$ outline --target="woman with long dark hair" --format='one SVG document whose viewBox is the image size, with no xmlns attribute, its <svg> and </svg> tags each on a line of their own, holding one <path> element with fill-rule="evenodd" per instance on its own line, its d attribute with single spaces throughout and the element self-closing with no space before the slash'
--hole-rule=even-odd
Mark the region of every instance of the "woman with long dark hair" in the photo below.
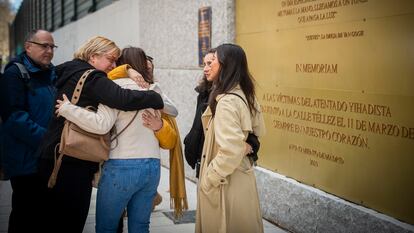
<svg viewBox="0 0 414 233">
<path fill-rule="evenodd" d="M 204 57 L 203 62 L 203 77 L 200 81 L 195 90 L 198 93 L 196 106 L 195 115 L 192 126 L 189 132 L 186 136 L 184 140 L 185 150 L 184 150 L 187 163 L 194 169 L 196 170 L 196 178 L 200 177 L 199 176 L 201 157 L 203 147 L 204 139 L 204 135 L 203 128 L 201 120 L 201 116 L 208 106 L 208 102 L 210 94 L 212 90 L 213 81 L 213 77 L 209 75 L 211 68 L 211 64 L 216 50 L 217 49 L 213 48 L 208 50 Z M 249 135 L 245 142 L 248 144 L 247 152 L 250 159 L 254 162 L 258 160 L 257 153 L 260 147 L 260 143 L 257 137 L 254 133 L 249 133 Z"/>
<path fill-rule="evenodd" d="M 260 137 L 264 132 L 264 123 L 259 105 L 256 99 L 254 80 L 249 72 L 245 53 L 240 46 L 232 44 L 224 44 L 217 47 L 208 77 L 213 80 L 213 89 L 210 95 L 208 106 L 202 117 L 202 121 L 205 134 L 205 139 L 202 156 L 197 201 L 196 232 L 200 233 L 217 232 L 223 233 L 228 232 L 253 232 L 258 233 L 263 232 L 263 227 L 253 165 L 252 161 L 246 156 L 246 139 L 251 132 Z"/>
</svg>

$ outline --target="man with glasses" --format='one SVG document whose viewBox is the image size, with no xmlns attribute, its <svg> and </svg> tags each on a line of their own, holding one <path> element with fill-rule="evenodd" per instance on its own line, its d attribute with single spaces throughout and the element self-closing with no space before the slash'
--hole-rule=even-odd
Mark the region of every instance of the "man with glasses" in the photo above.
<svg viewBox="0 0 414 233">
<path fill-rule="evenodd" d="M 12 209 L 9 220 L 9 233 L 20 232 L 40 232 L 36 227 L 42 206 L 38 207 L 41 183 L 37 171 L 38 160 L 37 151 L 49 121 L 53 113 L 55 96 L 54 83 L 56 79 L 55 70 L 51 62 L 54 52 L 57 47 L 50 32 L 43 30 L 32 30 L 27 36 L 24 46 L 25 51 L 7 64 L 3 76 L 0 80 L 0 114 L 3 121 L 0 130 L 0 154 L 5 176 L 10 179 L 12 190 Z"/>
</svg>

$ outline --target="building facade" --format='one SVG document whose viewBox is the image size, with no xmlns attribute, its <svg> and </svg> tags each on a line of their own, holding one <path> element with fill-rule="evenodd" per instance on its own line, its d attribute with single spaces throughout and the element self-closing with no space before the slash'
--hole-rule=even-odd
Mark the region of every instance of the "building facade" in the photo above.
<svg viewBox="0 0 414 233">
<path fill-rule="evenodd" d="M 288 70 L 290 65 L 279 61 L 289 59 L 303 42 L 292 45 L 293 37 L 272 33 L 294 31 L 309 25 L 303 23 L 312 23 L 310 29 L 331 21 L 333 16 L 342 14 L 345 18 L 357 12 L 367 12 L 372 1 L 324 1 L 320 0 L 308 1 L 258 1 L 253 4 L 249 1 L 217 0 L 202 0 L 198 1 L 186 0 L 141 0 L 93 1 L 87 0 L 59 1 L 25 0 L 22 5 L 12 26 L 13 31 L 11 51 L 16 52 L 21 51 L 24 34 L 29 30 L 35 28 L 44 28 L 53 32 L 58 49 L 55 53 L 54 63 L 58 64 L 72 58 L 74 51 L 89 38 L 96 35 L 102 35 L 115 41 L 119 47 L 134 46 L 141 47 L 154 58 L 156 78 L 165 92 L 176 104 L 179 110 L 178 123 L 182 139 L 190 129 L 195 110 L 196 96 L 194 88 L 202 76 L 202 71 L 199 65 L 200 51 L 200 31 L 199 10 L 210 6 L 211 48 L 227 42 L 237 42 L 245 48 L 252 71 L 260 86 L 265 86 L 272 82 L 266 78 L 270 77 L 276 81 L 275 89 L 285 86 L 283 75 L 290 77 L 288 72 L 282 74 L 277 72 Z M 264 139 L 263 149 L 259 154 L 259 165 L 256 169 L 257 180 L 263 217 L 292 232 L 413 232 L 413 210 L 401 210 L 403 218 L 368 204 L 353 201 L 352 196 L 343 196 L 315 184 L 308 183 L 300 176 L 319 176 L 311 167 L 299 167 L 295 171 L 305 170 L 310 172 L 297 175 L 283 168 L 277 169 L 281 153 L 287 154 L 300 151 L 295 143 L 287 142 L 283 145 L 293 145 L 291 151 L 287 152 L 270 146 L 275 139 L 269 137 Z M 277 119 L 273 119 L 270 112 L 266 112 L 266 122 L 271 136 L 277 134 Z M 309 62 L 305 60 L 293 64 L 294 73 L 310 73 L 303 70 L 321 69 L 308 67 Z M 322 54 L 319 50 L 303 47 L 303 54 L 297 56 L 301 59 L 312 54 Z M 407 4 L 405 15 L 412 20 L 414 13 L 413 4 L 401 1 Z M 343 5 L 347 2 L 360 3 L 355 9 L 346 8 L 342 12 L 337 4 Z M 194 171 L 186 165 L 186 176 L 196 181 Z M 311 33 L 296 32 L 302 39 L 313 38 Z M 338 71 L 337 65 L 325 66 L 322 70 Z M 265 91 L 259 97 L 262 107 L 266 105 Z M 273 52 L 279 52 L 282 47 L 289 50 L 281 57 Z M 291 159 L 286 164 L 291 167 L 302 162 Z M 333 9 L 336 13 L 320 15 L 320 11 Z M 328 168 L 332 175 L 337 175 L 337 171 L 345 168 Z M 168 156 L 165 152 L 163 156 L 163 165 L 168 166 Z M 322 166 L 324 162 L 320 157 L 312 160 Z M 332 151 L 342 150 L 341 147 L 330 144 Z M 407 120 L 408 128 L 413 128 L 412 120 Z M 309 15 L 299 15 L 304 12 L 319 12 Z M 406 117 L 413 116 L 412 111 L 405 114 Z M 307 80 L 298 82 L 314 85 Z M 412 193 L 412 188 L 407 188 L 408 194 Z M 368 29 L 364 29 L 365 33 L 373 33 Z M 405 149 L 412 150 L 411 143 Z M 409 158 L 409 164 L 413 165 L 413 160 Z M 302 10 L 294 7 L 305 6 Z M 264 40 L 272 37 L 276 40 Z M 281 132 L 287 135 L 292 132 Z M 408 73 L 414 74 L 409 68 Z M 278 106 L 269 106 L 273 109 Z M 413 202 L 406 205 L 412 206 Z M 399 151 L 403 154 L 407 151 Z"/>
</svg>

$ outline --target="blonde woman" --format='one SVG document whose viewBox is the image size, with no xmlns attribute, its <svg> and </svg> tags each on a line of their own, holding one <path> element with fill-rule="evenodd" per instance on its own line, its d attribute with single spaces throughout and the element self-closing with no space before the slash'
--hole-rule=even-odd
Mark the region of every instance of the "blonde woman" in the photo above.
<svg viewBox="0 0 414 233">
<path fill-rule="evenodd" d="M 81 107 L 91 106 L 97 108 L 100 103 L 104 104 L 110 107 L 126 111 L 138 110 L 148 108 L 163 109 L 163 101 L 160 95 L 153 91 L 140 91 L 123 89 L 107 78 L 107 73 L 115 67 L 115 62 L 120 55 L 120 50 L 112 40 L 99 36 L 89 39 L 74 55 L 74 59 L 57 66 L 57 74 L 59 78 L 56 85 L 58 97 L 64 94 L 70 98 L 79 79 L 86 70 L 95 69 L 86 80 L 79 100 L 77 105 Z M 47 216 L 43 217 L 44 232 L 59 232 L 82 233 L 89 209 L 94 174 L 98 169 L 98 163 L 81 160 L 64 155 L 62 164 L 57 177 L 56 185 L 51 189 L 44 191 L 43 205 Z M 39 172 L 44 180 L 44 187 L 47 187 L 47 182 L 54 166 L 55 147 L 59 142 L 65 119 L 54 115 L 45 136 L 40 153 L 41 158 Z"/>
</svg>

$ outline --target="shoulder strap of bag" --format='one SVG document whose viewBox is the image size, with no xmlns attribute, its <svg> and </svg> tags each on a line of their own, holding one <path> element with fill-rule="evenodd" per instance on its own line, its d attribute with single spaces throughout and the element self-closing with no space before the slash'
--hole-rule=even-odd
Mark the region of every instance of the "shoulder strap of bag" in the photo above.
<svg viewBox="0 0 414 233">
<path fill-rule="evenodd" d="M 76 105 L 79 100 L 84 84 L 86 80 L 86 79 L 93 70 L 94 72 L 94 69 L 90 69 L 86 71 L 85 71 L 81 77 L 78 81 L 73 93 L 71 100 L 71 103 L 75 105 Z"/>
<path fill-rule="evenodd" d="M 229 94 L 237 96 L 248 106 L 248 105 L 244 99 L 243 100 L 242 96 L 239 96 L 241 95 L 234 93 L 230 92 L 225 94 Z"/>
<path fill-rule="evenodd" d="M 255 159 L 252 153 L 251 155 L 251 153 L 247 155 L 249 159 L 251 164 L 255 166 L 256 166 L 257 163 L 256 162 L 258 159 L 257 154 L 257 150 L 256 152 L 256 156 Z M 229 94 L 237 96 L 248 106 L 248 105 L 244 99 L 238 94 L 230 92 L 225 94 Z M 250 137 L 250 135 L 254 135 L 254 133 L 250 132 L 249 135 Z"/>
<path fill-rule="evenodd" d="M 13 63 L 18 67 L 18 68 L 20 72 L 22 75 L 22 79 L 26 81 L 30 80 L 30 76 L 26 68 L 23 64 L 16 62 Z"/>
<path fill-rule="evenodd" d="M 128 124 L 118 133 L 112 138 L 111 139 L 112 142 L 114 140 L 127 129 L 134 120 L 136 117 L 138 113 L 138 111 L 136 111 L 135 114 Z"/>
<path fill-rule="evenodd" d="M 14 64 L 18 67 L 19 71 L 21 74 L 21 78 L 27 90 L 30 94 L 35 95 L 35 91 L 32 86 L 31 86 L 29 82 L 31 78 L 30 74 L 29 73 L 24 65 L 18 62 L 14 62 Z"/>
<path fill-rule="evenodd" d="M 55 186 L 57 178 L 58 173 L 60 169 L 63 157 L 63 154 L 59 153 L 58 152 L 59 147 L 60 143 L 59 143 L 55 145 L 54 152 L 54 165 L 53 170 L 49 178 L 48 183 L 48 188 L 52 188 Z M 76 105 L 79 100 L 85 81 L 88 76 L 94 69 L 90 69 L 86 71 L 85 71 L 81 77 L 78 81 L 72 95 L 71 102 L 72 104 Z"/>
</svg>

